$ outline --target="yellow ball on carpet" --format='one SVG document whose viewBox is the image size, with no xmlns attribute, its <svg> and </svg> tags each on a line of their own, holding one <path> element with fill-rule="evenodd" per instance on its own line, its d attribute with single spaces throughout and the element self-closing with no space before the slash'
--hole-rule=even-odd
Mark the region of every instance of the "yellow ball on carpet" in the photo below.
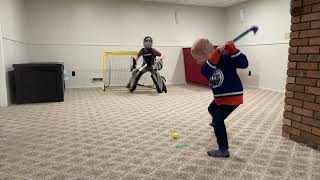
<svg viewBox="0 0 320 180">
<path fill-rule="evenodd" d="M 179 134 L 176 132 L 174 132 L 173 135 L 173 139 L 178 139 L 179 138 Z"/>
</svg>

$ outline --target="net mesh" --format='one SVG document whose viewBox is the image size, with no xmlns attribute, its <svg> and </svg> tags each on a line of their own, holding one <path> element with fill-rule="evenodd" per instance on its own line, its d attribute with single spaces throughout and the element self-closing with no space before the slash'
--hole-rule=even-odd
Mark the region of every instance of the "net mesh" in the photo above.
<svg viewBox="0 0 320 180">
<path fill-rule="evenodd" d="M 107 65 L 108 63 L 107 69 L 109 77 L 108 76 L 109 86 L 126 86 L 127 82 L 128 83 L 131 76 L 130 68 L 131 62 L 131 57 L 133 56 L 127 55 L 112 55 L 108 57 L 108 60 Z"/>
<path fill-rule="evenodd" d="M 136 52 L 126 51 L 121 51 L 117 52 L 105 52 L 103 68 L 104 78 L 104 89 L 108 87 L 125 87 L 128 83 L 132 74 L 131 70 L 130 69 L 132 65 L 132 58 L 135 56 Z M 150 79 L 151 74 L 149 73 L 145 73 L 141 78 L 139 82 L 140 85 L 144 85 L 149 86 L 153 84 L 151 78 Z M 141 66 L 142 62 L 143 61 L 139 60 L 137 66 Z"/>
</svg>

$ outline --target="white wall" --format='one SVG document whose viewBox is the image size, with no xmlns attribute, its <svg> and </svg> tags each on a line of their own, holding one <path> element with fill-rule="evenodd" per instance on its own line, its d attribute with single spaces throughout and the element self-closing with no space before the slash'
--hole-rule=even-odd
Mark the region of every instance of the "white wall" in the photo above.
<svg viewBox="0 0 320 180">
<path fill-rule="evenodd" d="M 29 23 L 28 28 L 29 38 L 28 40 L 31 44 L 28 50 L 30 57 L 33 61 L 63 61 L 67 70 L 71 71 L 76 70 L 76 77 L 71 78 L 67 84 L 70 87 L 83 87 L 92 86 L 90 79 L 92 76 L 101 77 L 101 67 L 103 50 L 139 50 L 142 45 L 142 39 L 147 35 L 151 35 L 154 39 L 154 47 L 163 52 L 166 58 L 164 63 L 165 67 L 162 72 L 167 79 L 169 84 L 178 84 L 185 83 L 184 69 L 181 51 L 181 47 L 186 46 L 190 46 L 195 39 L 200 36 L 210 37 L 215 42 L 221 44 L 224 40 L 224 28 L 223 9 L 174 5 L 144 2 L 130 1 L 81 0 L 73 1 L 69 1 L 29 0 L 27 7 Z M 175 11 L 177 12 L 178 18 L 177 24 L 175 20 Z"/>
<path fill-rule="evenodd" d="M 4 63 L 3 48 L 2 36 L 2 32 L 1 23 L 0 25 L 0 107 L 4 107 L 8 106 L 7 97 L 6 79 L 5 62 Z"/>
<path fill-rule="evenodd" d="M 0 23 L 2 26 L 2 36 L 0 36 L 2 42 L 2 65 L 0 67 L 5 73 L 0 75 L 2 80 L 4 74 L 6 83 L 1 82 L 2 92 L 0 89 L 1 98 L 0 98 L 2 106 L 6 106 L 10 100 L 10 90 L 8 84 L 7 71 L 11 70 L 12 64 L 25 62 L 28 58 L 27 51 L 27 46 L 25 42 L 26 40 L 26 16 L 24 2 L 23 0 L 0 0 Z"/>
<path fill-rule="evenodd" d="M 0 3 L 0 21 L 2 25 L 3 36 L 9 39 L 13 39 L 21 41 L 25 41 L 25 34 L 26 32 L 24 28 L 26 24 L 26 17 L 24 4 L 24 0 L 1 0 Z"/>
<path fill-rule="evenodd" d="M 249 36 L 239 42 L 239 46 L 248 56 L 250 60 L 250 68 L 240 73 L 245 84 L 262 88 L 283 91 L 285 86 L 286 71 L 288 50 L 288 41 L 284 35 L 290 31 L 290 17 L 289 12 L 290 0 L 254 0 L 225 9 L 198 7 L 141 2 L 108 0 L 76 0 L 70 1 L 58 0 L 54 1 L 48 0 L 0 0 L 0 24 L 2 24 L 3 58 L 2 68 L 8 71 L 13 63 L 21 63 L 31 61 L 63 61 L 67 70 L 75 70 L 78 75 L 67 82 L 68 87 L 84 87 L 93 86 L 89 79 L 93 77 L 101 77 L 102 50 L 137 50 L 141 48 L 142 38 L 146 35 L 154 36 L 155 46 L 166 55 L 165 67 L 163 73 L 167 79 L 169 84 L 176 84 L 185 83 L 184 70 L 181 47 L 190 46 L 195 39 L 200 36 L 208 37 L 216 44 L 222 44 L 225 40 L 233 38 L 240 30 L 244 30 L 251 25 L 259 25 L 260 30 L 257 36 Z M 239 9 L 245 9 L 245 22 L 240 20 Z M 253 74 L 250 78 L 246 75 L 250 69 Z M 175 11 L 178 16 L 178 21 L 175 20 Z"/>
<path fill-rule="evenodd" d="M 244 30 L 252 25 L 259 25 L 259 31 L 256 36 L 250 35 L 241 40 L 238 44 L 242 50 L 246 53 L 249 59 L 250 63 L 249 69 L 240 72 L 243 80 L 246 85 L 260 87 L 258 88 L 270 89 L 284 92 L 285 90 L 288 55 L 289 39 L 285 38 L 286 34 L 290 32 L 291 19 L 290 12 L 290 0 L 251 0 L 251 1 L 228 8 L 226 12 L 227 18 L 226 23 L 226 38 L 232 40 L 240 31 Z M 241 21 L 240 14 L 240 9 L 244 9 L 245 15 L 244 21 Z M 248 71 L 252 70 L 252 76 L 248 78 Z"/>
</svg>

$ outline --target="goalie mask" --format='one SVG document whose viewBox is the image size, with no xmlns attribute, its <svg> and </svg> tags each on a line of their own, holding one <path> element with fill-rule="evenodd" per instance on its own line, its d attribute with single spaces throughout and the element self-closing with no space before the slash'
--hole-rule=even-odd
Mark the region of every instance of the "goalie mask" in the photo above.
<svg viewBox="0 0 320 180">
<path fill-rule="evenodd" d="M 150 36 L 146 36 L 148 37 L 145 37 L 143 42 L 144 48 L 148 49 L 152 48 L 153 42 L 152 38 Z"/>
</svg>

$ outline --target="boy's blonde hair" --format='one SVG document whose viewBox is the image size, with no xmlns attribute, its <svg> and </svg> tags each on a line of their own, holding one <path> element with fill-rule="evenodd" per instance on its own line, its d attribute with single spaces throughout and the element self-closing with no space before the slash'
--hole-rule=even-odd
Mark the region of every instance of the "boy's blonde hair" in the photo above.
<svg viewBox="0 0 320 180">
<path fill-rule="evenodd" d="M 208 39 L 204 38 L 200 38 L 196 40 L 193 45 L 191 51 L 192 56 L 195 58 L 204 54 L 209 54 L 211 53 L 213 49 L 213 45 Z"/>
</svg>

